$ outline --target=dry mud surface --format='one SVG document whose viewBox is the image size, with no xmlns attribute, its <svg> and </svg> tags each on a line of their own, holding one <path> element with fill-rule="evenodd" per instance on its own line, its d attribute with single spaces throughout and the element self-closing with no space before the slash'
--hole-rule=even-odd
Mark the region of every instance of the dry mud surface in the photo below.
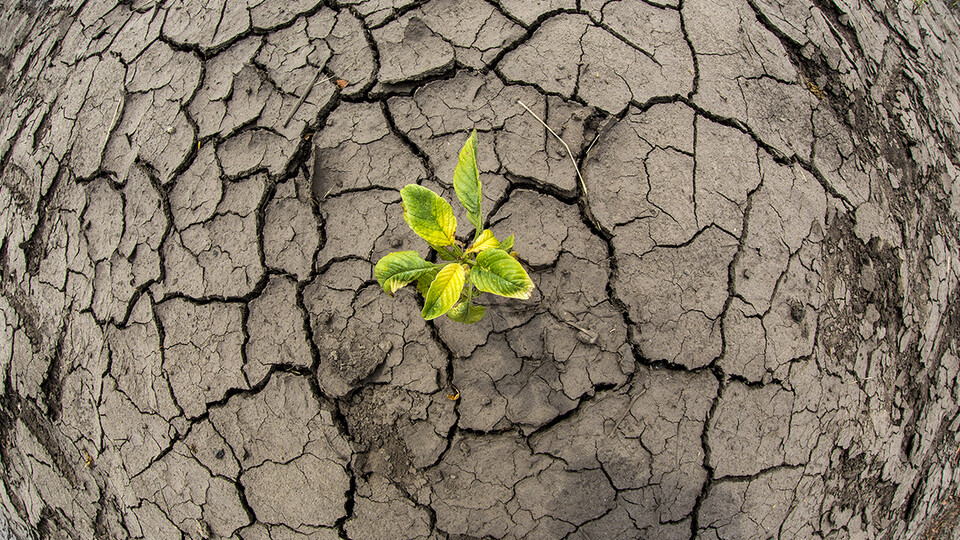
<svg viewBox="0 0 960 540">
<path fill-rule="evenodd" d="M 960 278 L 960 127 L 958 6 L 934 0 L 917 9 L 908 1 L 804 0 L 289 0 L 11 0 L 0 7 L 0 457 L 0 532 L 31 538 L 265 539 L 500 538 L 939 538 L 957 534 Z M 420 320 L 418 299 L 410 289 L 388 298 L 373 280 L 372 262 L 392 250 L 425 248 L 401 220 L 399 188 L 414 181 L 449 195 L 456 153 L 471 129 L 478 129 L 487 223 L 500 238 L 511 233 L 537 287 L 530 302 L 488 300 L 488 318 L 475 326 Z M 583 175 L 582 187 L 567 153 L 517 101 L 535 111 L 570 144 Z"/>
</svg>

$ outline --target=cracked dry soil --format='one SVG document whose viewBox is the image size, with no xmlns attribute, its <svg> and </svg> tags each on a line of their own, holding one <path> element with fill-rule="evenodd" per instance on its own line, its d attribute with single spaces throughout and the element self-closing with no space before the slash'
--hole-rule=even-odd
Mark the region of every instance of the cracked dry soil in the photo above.
<svg viewBox="0 0 960 540">
<path fill-rule="evenodd" d="M 279 539 L 652 538 L 957 538 L 960 518 L 960 350 L 960 153 L 960 8 L 941 0 L 926 3 L 834 0 L 22 0 L 0 5 L 0 534 L 18 538 Z M 398 189 L 414 181 L 449 195 L 458 147 L 474 127 L 480 132 L 480 165 L 489 225 L 498 236 L 517 232 L 517 247 L 538 288 L 530 302 L 491 300 L 487 318 L 475 326 L 423 321 L 412 290 L 390 299 L 377 288 L 371 263 L 392 250 L 424 248 L 402 221 Z M 572 147 L 586 187 L 560 144 L 516 103 L 521 99 Z"/>
</svg>

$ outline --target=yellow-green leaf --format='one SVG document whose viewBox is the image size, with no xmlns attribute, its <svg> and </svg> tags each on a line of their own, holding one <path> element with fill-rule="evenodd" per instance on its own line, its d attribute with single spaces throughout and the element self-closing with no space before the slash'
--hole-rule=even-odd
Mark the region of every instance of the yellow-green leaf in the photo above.
<svg viewBox="0 0 960 540">
<path fill-rule="evenodd" d="M 460 150 L 458 163 L 455 169 L 453 183 L 458 199 L 467 211 L 469 220 L 479 232 L 482 225 L 481 202 L 481 185 L 477 163 L 477 134 L 475 129 Z"/>
<path fill-rule="evenodd" d="M 485 229 L 470 249 L 466 250 L 466 254 L 477 252 L 481 252 L 487 249 L 500 247 L 500 243 L 489 229 Z"/>
<path fill-rule="evenodd" d="M 385 292 L 391 295 L 399 289 L 433 269 L 434 265 L 422 259 L 416 251 L 393 252 L 380 259 L 375 266 L 375 277 Z"/>
<path fill-rule="evenodd" d="M 514 235 L 511 235 L 504 240 L 499 247 L 499 248 L 509 252 L 512 248 L 514 244 Z"/>
<path fill-rule="evenodd" d="M 469 305 L 469 310 L 467 309 L 468 305 L 466 302 L 460 302 L 452 308 L 446 313 L 447 317 L 455 321 L 467 324 L 474 324 L 483 318 L 486 309 L 484 306 L 474 305 Z"/>
<path fill-rule="evenodd" d="M 463 265 L 456 263 L 450 263 L 440 269 L 430 286 L 425 297 L 424 307 L 422 313 L 423 318 L 427 320 L 435 319 L 448 311 L 459 299 L 465 283 L 466 273 Z"/>
<path fill-rule="evenodd" d="M 472 267 L 470 274 L 471 281 L 480 291 L 488 292 L 509 298 L 528 299 L 534 287 L 534 284 L 520 263 L 504 250 L 497 248 L 492 248 L 479 253 L 476 260 L 476 265 Z"/>
<path fill-rule="evenodd" d="M 441 267 L 439 266 L 434 266 L 434 268 L 421 275 L 417 280 L 417 289 L 420 294 L 425 297 L 428 291 L 430 286 L 436 277 Z"/>
<path fill-rule="evenodd" d="M 436 249 L 455 244 L 456 220 L 451 205 L 428 188 L 413 184 L 409 184 L 401 190 L 405 220 L 412 230 Z"/>
</svg>

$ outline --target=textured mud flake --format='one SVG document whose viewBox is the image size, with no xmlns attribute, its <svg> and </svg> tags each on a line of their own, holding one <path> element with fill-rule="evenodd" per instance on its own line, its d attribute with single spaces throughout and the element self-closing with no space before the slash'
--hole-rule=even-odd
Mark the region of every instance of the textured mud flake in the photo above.
<svg viewBox="0 0 960 540">
<path fill-rule="evenodd" d="M 594 236 L 580 220 L 578 209 L 574 206 L 563 203 L 552 197 L 524 189 L 513 192 L 508 202 L 501 207 L 492 218 L 497 224 L 494 231 L 504 238 L 510 234 L 514 234 L 515 238 L 514 250 L 518 252 L 520 260 L 524 263 L 534 267 L 544 267 L 555 263 L 562 252 L 566 251 L 577 257 L 588 260 L 597 260 L 605 258 L 605 248 L 598 238 Z"/>
<path fill-rule="evenodd" d="M 706 538 L 731 539 L 748 537 L 757 538 L 776 537 L 782 532 L 781 528 L 795 500 L 795 495 L 802 472 L 796 469 L 780 469 L 746 480 L 721 481 L 712 485 L 700 508 L 699 515 L 700 533 Z"/>
<path fill-rule="evenodd" d="M 786 449 L 789 443 L 790 423 L 794 400 L 793 394 L 776 386 L 751 387 L 739 382 L 731 382 L 722 394 L 707 431 L 707 439 L 711 449 L 711 461 L 716 477 L 754 475 L 766 469 L 784 464 Z"/>
<path fill-rule="evenodd" d="M 119 457 L 119 463 L 122 467 L 124 476 L 135 476 L 145 469 L 170 445 L 171 429 L 166 419 L 147 410 L 140 410 L 138 406 L 129 396 L 119 389 L 113 377 L 106 377 L 103 381 L 103 394 L 98 408 L 99 420 L 103 428 L 103 439 L 105 452 L 115 451 Z"/>
<path fill-rule="evenodd" d="M 243 126 L 251 124 L 260 118 L 269 99 L 274 97 L 275 90 L 264 79 L 262 72 L 254 65 L 244 65 L 233 78 L 231 89 L 232 93 L 229 98 L 212 101 L 205 101 L 206 96 L 200 94 L 191 104 L 191 113 L 197 120 L 200 138 L 219 134 L 230 135 Z"/>
<path fill-rule="evenodd" d="M 535 476 L 523 479 L 516 486 L 516 502 L 524 512 L 528 512 L 538 526 L 533 533 L 569 534 L 578 526 L 599 517 L 614 507 L 616 494 L 604 472 L 599 469 L 592 469 L 569 471 L 560 462 L 556 462 Z"/>
<path fill-rule="evenodd" d="M 393 84 L 408 81 L 415 81 L 446 70 L 454 65 L 455 56 L 453 47 L 429 27 L 420 16 L 412 15 L 390 22 L 383 27 L 372 31 L 372 35 L 380 55 L 380 67 L 378 75 L 378 81 L 385 84 Z"/>
<path fill-rule="evenodd" d="M 133 534 L 137 534 L 145 538 L 166 538 L 179 536 L 183 534 L 169 518 L 165 515 L 164 511 L 151 501 L 145 500 L 140 502 L 138 506 L 126 509 L 124 517 L 128 530 Z"/>
<path fill-rule="evenodd" d="M 100 179 L 88 185 L 87 194 L 87 206 L 82 218 L 82 222 L 87 240 L 87 249 L 92 260 L 96 262 L 107 259 L 113 254 L 119 245 L 124 227 L 123 199 L 120 193 L 113 189 L 108 180 Z"/>
<path fill-rule="evenodd" d="M 386 476 L 372 475 L 365 479 L 358 479 L 353 515 L 344 523 L 344 528 L 350 538 L 358 540 L 377 540 L 395 535 L 399 531 L 404 531 L 404 537 L 413 540 L 430 538 L 431 531 L 430 516 L 425 508 L 417 506 L 399 489 L 390 482 Z"/>
<path fill-rule="evenodd" d="M 697 223 L 700 228 L 714 224 L 738 237 L 742 234 L 744 213 L 748 195 L 761 183 L 759 165 L 749 158 L 757 154 L 757 144 L 745 133 L 710 121 L 701 116 L 696 117 L 696 143 L 695 194 Z"/>
<path fill-rule="evenodd" d="M 63 160 L 66 156 L 75 140 L 72 135 L 76 126 L 76 120 L 83 106 L 84 100 L 89 92 L 94 72 L 99 60 L 95 58 L 91 58 L 79 64 L 76 68 L 63 83 L 68 91 L 63 93 L 53 106 L 47 121 L 49 132 L 52 135 L 47 143 L 47 149 L 57 161 Z"/>
<path fill-rule="evenodd" d="M 333 267 L 322 277 L 309 284 L 304 290 L 304 304 L 310 316 L 313 339 L 320 353 L 320 363 L 317 376 L 320 387 L 327 395 L 342 397 L 362 382 L 387 382 L 414 391 L 429 393 L 437 391 L 437 372 L 446 365 L 446 354 L 435 342 L 428 326 L 418 315 L 421 309 L 415 301 L 411 290 L 404 290 L 391 299 L 377 286 L 366 286 L 356 294 L 353 289 L 345 289 L 336 281 L 350 275 L 357 284 L 370 277 L 370 264 L 341 263 Z M 346 274 L 337 278 L 336 273 Z"/>
<path fill-rule="evenodd" d="M 273 365 L 288 365 L 308 368 L 312 365 L 313 359 L 305 332 L 305 314 L 297 304 L 297 290 L 295 282 L 287 278 L 273 276 L 260 296 L 250 302 L 246 325 L 249 338 L 245 346 L 247 362 L 243 369 L 252 384 L 257 384 Z"/>
<path fill-rule="evenodd" d="M 300 92 L 309 84 L 317 70 L 323 67 L 330 55 L 330 50 L 324 42 L 318 43 L 319 47 L 312 45 L 307 30 L 307 20 L 300 18 L 288 27 L 268 35 L 255 59 L 257 63 L 266 69 L 267 76 L 284 92 L 289 93 Z M 327 26 L 333 26 L 333 15 L 328 10 L 317 15 L 328 19 Z"/>
<path fill-rule="evenodd" d="M 278 3 L 267 0 L 255 0 L 247 3 L 253 27 L 260 29 L 268 29 L 277 27 L 287 23 L 299 15 L 310 11 L 323 2 L 316 0 L 296 0 Z"/>
<path fill-rule="evenodd" d="M 94 291 L 91 306 L 98 319 L 105 320 L 121 321 L 126 311 L 128 302 L 134 293 L 133 276 L 133 268 L 129 261 L 115 253 L 109 261 L 101 261 L 96 264 L 93 282 Z"/>
<path fill-rule="evenodd" d="M 260 522 L 271 524 L 284 524 L 296 529 L 305 526 L 333 526 L 345 513 L 346 494 L 350 486 L 348 475 L 342 464 L 310 454 L 305 454 L 285 463 L 266 462 L 262 465 L 243 473 L 240 478 L 248 503 Z M 290 493 L 298 493 L 298 497 L 290 497 Z"/>
<path fill-rule="evenodd" d="M 154 504 L 163 512 L 164 516 L 180 530 L 189 535 L 196 534 L 198 521 L 205 522 L 213 535 L 229 538 L 236 530 L 249 524 L 250 519 L 242 503 L 236 484 L 222 477 L 214 476 L 196 460 L 191 451 L 183 442 L 177 442 L 172 450 L 131 481 L 130 488 L 137 497 Z"/>
<path fill-rule="evenodd" d="M 606 294 L 609 272 L 607 264 L 594 265 L 565 253 L 560 258 L 555 269 L 537 272 L 536 282 L 544 305 L 551 306 L 550 314 L 559 322 L 548 321 L 541 327 L 545 333 L 541 337 L 529 336 L 524 348 L 536 356 L 535 343 L 542 342 L 545 358 L 558 364 L 564 393 L 574 399 L 592 392 L 595 385 L 621 385 L 633 370 L 633 356 L 627 341 L 627 330 L 620 313 L 609 301 Z M 525 333 L 521 328 L 512 333 Z"/>
<path fill-rule="evenodd" d="M 765 360 L 767 346 L 766 333 L 763 324 L 763 319 L 756 315 L 751 315 L 755 310 L 738 298 L 734 298 L 724 315 L 723 333 L 726 344 L 723 357 L 717 363 L 725 372 L 741 376 L 750 381 L 760 382 L 768 371 Z"/>
<path fill-rule="evenodd" d="M 201 61 L 193 54 L 175 50 L 158 41 L 145 50 L 127 69 L 125 86 L 128 93 L 122 107 L 118 126 L 112 133 L 104 154 L 104 168 L 117 174 L 121 181 L 125 179 L 134 163 L 138 159 L 148 163 L 156 170 L 162 184 L 167 183 L 195 146 L 195 128 L 188 120 L 181 107 L 194 92 L 199 84 L 201 72 Z"/>
<path fill-rule="evenodd" d="M 210 2 L 199 0 L 176 0 L 167 10 L 162 34 L 177 44 L 197 46 L 204 49 L 213 49 L 221 47 L 245 32 L 250 28 L 250 13 L 246 2 L 236 2 L 228 0 L 217 0 Z"/>
<path fill-rule="evenodd" d="M 238 304 L 216 303 L 197 305 L 181 299 L 173 299 L 157 305 L 156 310 L 163 328 L 164 372 L 171 385 L 175 399 L 188 417 L 194 418 L 206 411 L 207 403 L 222 399 L 230 388 L 247 388 L 247 383 L 242 371 L 243 361 L 241 349 L 244 338 L 242 328 L 242 310 Z"/>
<path fill-rule="evenodd" d="M 763 317 L 763 326 L 768 337 L 765 355 L 765 368 L 780 380 L 786 379 L 786 368 L 789 363 L 812 354 L 819 324 L 820 312 L 822 305 L 821 290 L 821 281 L 818 273 L 805 267 L 800 257 L 795 257 L 790 260 L 789 265 L 778 286 L 769 311 Z"/>
<path fill-rule="evenodd" d="M 142 161 L 150 165 L 156 172 L 162 184 L 169 183 L 195 147 L 195 128 L 189 121 L 168 85 L 160 90 L 143 93 L 128 94 L 122 111 L 117 129 L 113 131 L 104 153 L 103 168 L 116 174 L 121 181 L 125 180 L 137 161 Z"/>
<path fill-rule="evenodd" d="M 60 389 L 60 407 L 57 428 L 73 440 L 84 441 L 88 444 L 99 445 L 102 431 L 97 406 L 101 399 L 102 377 L 110 361 L 108 348 L 104 345 L 104 334 L 90 313 L 72 315 L 66 327 L 61 347 L 59 372 L 51 375 L 59 379 Z M 61 377 L 59 373 L 66 374 Z"/>
<path fill-rule="evenodd" d="M 644 357 L 678 363 L 692 369 L 706 365 L 721 354 L 721 340 L 719 318 L 728 295 L 727 283 L 728 267 L 738 247 L 737 240 L 716 228 L 709 228 L 688 244 L 677 248 L 668 247 L 656 248 L 642 255 L 634 255 L 634 239 L 619 235 L 614 238 L 614 247 L 619 266 L 619 272 L 613 284 L 617 296 L 626 304 L 639 332 L 635 339 Z"/>
<path fill-rule="evenodd" d="M 118 32 L 110 45 L 110 52 L 117 54 L 124 63 L 130 63 L 155 41 L 159 35 L 165 18 L 163 10 L 157 8 L 140 11 L 131 11 L 129 18 Z"/>
<path fill-rule="evenodd" d="M 706 417 L 718 389 L 715 379 L 708 373 L 695 374 L 643 369 L 636 376 L 637 383 L 629 392 L 603 395 L 582 405 L 574 415 L 531 438 L 532 449 L 561 458 L 570 470 L 602 469 L 621 495 L 616 507 L 628 512 L 643 537 L 669 537 L 674 523 L 681 520 L 691 512 L 706 478 L 701 437 Z"/>
<path fill-rule="evenodd" d="M 37 397 L 41 395 L 41 386 L 49 369 L 50 357 L 45 355 L 34 353 L 32 341 L 22 327 L 16 329 L 13 333 L 11 361 L 9 367 L 10 387 L 22 397 Z"/>
<path fill-rule="evenodd" d="M 602 134 L 583 170 L 592 210 L 599 223 L 617 236 L 629 236 L 638 255 L 659 244 L 678 245 L 689 241 L 698 230 L 695 214 L 695 161 L 693 157 L 693 111 L 681 104 L 656 105 L 644 112 L 633 112 L 607 132 Z"/>
<path fill-rule="evenodd" d="M 825 176 L 828 183 L 842 196 L 853 205 L 858 207 L 869 201 L 870 196 L 871 176 L 879 173 L 869 163 L 856 157 L 857 145 L 852 137 L 831 110 L 825 107 L 817 107 L 813 119 L 814 130 L 813 153 L 813 165 Z"/>
<path fill-rule="evenodd" d="M 193 425 L 184 442 L 198 462 L 210 471 L 213 475 L 229 478 L 237 478 L 241 470 L 238 459 L 227 442 L 209 418 Z"/>
<path fill-rule="evenodd" d="M 94 265 L 92 309 L 99 320 L 121 320 L 126 312 L 128 303 L 134 293 L 134 277 L 129 255 L 118 251 L 122 237 L 125 233 L 124 197 L 121 193 L 113 189 L 107 180 L 101 179 L 89 185 L 87 193 L 88 203 L 81 220 L 81 226 L 84 230 L 87 241 L 87 249 Z M 145 258 L 137 263 L 149 264 Z"/>
<path fill-rule="evenodd" d="M 787 268 L 789 257 L 800 249 L 805 238 L 822 236 L 825 229 L 826 197 L 822 187 L 807 173 L 797 166 L 789 167 L 778 165 L 764 153 L 760 161 L 762 184 L 753 197 L 747 221 L 748 232 L 744 240 L 744 245 L 733 269 L 733 289 L 759 313 L 765 313 L 769 308 L 776 285 Z"/>
<path fill-rule="evenodd" d="M 654 51 L 641 50 L 624 43 L 607 31 L 596 27 L 589 27 L 582 40 L 582 58 L 579 68 L 579 85 L 577 94 L 590 105 L 613 114 L 619 113 L 630 103 L 645 103 L 655 98 L 688 94 L 693 88 L 693 63 L 685 44 L 674 39 L 667 43 L 654 43 Z M 680 37 L 679 21 L 664 21 L 668 26 L 676 27 L 676 38 Z M 645 28 L 651 35 L 658 21 L 651 21 Z"/>
<path fill-rule="evenodd" d="M 361 21 L 349 10 L 344 9 L 338 12 L 336 16 L 336 23 L 325 40 L 334 53 L 328 64 L 329 69 L 341 79 L 348 81 L 348 85 L 342 92 L 348 95 L 353 95 L 372 83 L 376 74 L 376 64 L 372 50 L 365 38 Z"/>
<path fill-rule="evenodd" d="M 70 163 L 75 174 L 80 177 L 88 177 L 94 174 L 99 168 L 109 133 L 112 128 L 113 112 L 122 99 L 125 68 L 116 58 L 106 57 L 93 66 L 89 90 L 83 98 L 83 105 L 76 116 L 74 133 L 76 140 L 70 152 Z"/>
<path fill-rule="evenodd" d="M 163 208 L 160 196 L 144 168 L 137 167 L 132 170 L 123 189 L 124 211 L 124 231 L 118 247 L 118 254 L 131 262 L 134 287 L 140 287 L 149 282 L 160 278 L 160 268 L 159 251 L 163 237 L 168 227 L 168 220 Z"/>
<path fill-rule="evenodd" d="M 810 159 L 813 137 L 812 114 L 818 100 L 805 86 L 778 38 L 759 22 L 751 6 L 745 0 L 730 0 L 722 7 L 698 0 L 684 4 L 682 11 L 692 48 L 698 56 L 699 83 L 694 102 L 715 114 L 744 122 L 763 140 L 785 156 L 797 155 L 805 159 Z"/>
<path fill-rule="evenodd" d="M 8 377 L 13 356 L 14 333 L 18 325 L 18 318 L 14 309 L 5 297 L 0 297 L 0 377 L 2 377 L 2 382 L 0 382 L 0 391 L 5 393 L 13 390 L 8 388 Z"/>
<path fill-rule="evenodd" d="M 259 92 L 262 85 L 254 85 L 249 76 L 245 79 L 238 81 L 241 71 L 249 71 L 257 75 L 257 69 L 249 64 L 262 46 L 262 37 L 254 36 L 239 41 L 204 63 L 204 77 L 203 82 L 190 102 L 189 109 L 190 115 L 198 123 L 198 137 L 204 138 L 217 133 L 229 133 L 238 126 L 256 117 L 262 108 L 266 97 Z"/>
<path fill-rule="evenodd" d="M 301 526 L 294 529 L 285 525 L 269 525 L 258 522 L 240 531 L 238 536 L 244 540 L 338 540 L 342 539 L 336 527 L 317 527 Z"/>
<path fill-rule="evenodd" d="M 83 510 L 91 507 L 99 497 L 97 487 L 81 485 L 74 471 L 65 472 L 60 469 L 44 444 L 38 439 L 38 435 L 44 437 L 45 429 L 36 435 L 21 419 L 11 426 L 8 443 L 23 454 L 18 463 L 25 476 L 17 479 L 25 496 L 20 502 L 32 526 L 36 528 L 41 518 L 41 511 L 54 509 L 70 521 L 71 531 L 76 531 L 77 535 L 93 534 L 93 517 Z"/>
<path fill-rule="evenodd" d="M 401 97 L 389 99 L 388 104 L 397 126 L 428 156 L 435 171 L 452 171 L 441 174 L 440 181 L 448 186 L 458 159 L 458 154 L 471 126 L 478 130 L 479 167 L 484 188 L 484 206 L 488 208 L 502 197 L 507 185 L 499 173 L 507 172 L 567 191 L 575 191 L 577 183 L 576 175 L 565 149 L 531 116 L 516 101 L 521 101 L 549 124 L 576 151 L 584 137 L 584 123 L 593 110 L 552 97 L 549 102 L 532 88 L 519 86 L 506 86 L 492 73 L 486 76 L 461 70 L 453 79 L 433 82 L 422 87 L 412 98 Z"/>
<path fill-rule="evenodd" d="M 231 137 L 219 145 L 217 149 L 217 155 L 225 174 L 231 177 L 241 176 L 264 168 L 271 176 L 278 177 L 284 173 L 299 141 L 291 141 L 283 138 L 268 130 L 260 129 L 253 129 Z"/>
<path fill-rule="evenodd" d="M 510 16 L 518 20 L 523 24 L 528 26 L 545 15 L 555 11 L 566 10 L 573 10 L 577 8 L 575 0 L 502 0 L 500 3 L 501 8 Z"/>
<path fill-rule="evenodd" d="M 251 292 L 264 274 L 257 237 L 257 212 L 265 187 L 265 180 L 260 174 L 242 181 L 228 184 L 216 207 L 215 215 L 204 222 L 192 224 L 183 229 L 174 229 L 165 241 L 163 248 L 165 271 L 164 289 L 166 293 L 180 293 L 196 298 L 211 296 L 232 297 L 243 296 Z M 186 208 L 175 213 L 183 216 L 186 223 L 208 212 L 190 212 L 189 208 L 193 203 L 187 202 Z M 212 189 L 215 198 L 216 187 Z M 210 197 L 198 194 L 202 198 Z"/>
<path fill-rule="evenodd" d="M 374 186 L 399 190 L 403 186 L 426 178 L 426 172 L 416 155 L 392 132 L 380 106 L 360 103 L 343 103 L 328 116 L 324 128 L 314 137 L 313 194 L 319 200 L 346 190 L 355 190 Z"/>
<path fill-rule="evenodd" d="M 384 34 L 389 34 L 395 25 L 403 27 L 418 19 L 432 32 L 453 48 L 456 63 L 475 69 L 485 68 L 503 49 L 523 36 L 522 28 L 505 17 L 491 5 L 480 0 L 432 0 L 420 8 L 383 27 Z M 401 57 L 397 59 L 401 64 L 409 60 Z M 403 48 L 391 52 L 403 54 Z"/>
<path fill-rule="evenodd" d="M 525 82 L 536 85 L 545 92 L 559 94 L 567 98 L 572 97 L 578 82 L 578 66 L 582 58 L 581 42 L 590 24 L 589 18 L 583 15 L 562 14 L 549 19 L 536 30 L 531 38 L 506 55 L 498 65 L 498 69 L 508 80 Z"/>
<path fill-rule="evenodd" d="M 692 58 L 685 44 L 672 33 L 657 33 L 640 45 L 625 42 L 604 29 L 594 26 L 587 16 L 563 14 L 551 18 L 536 30 L 529 40 L 505 56 L 498 69 L 509 80 L 535 84 L 547 93 L 556 93 L 569 98 L 576 94 L 592 106 L 613 114 L 619 113 L 630 103 L 644 103 L 655 97 L 684 94 L 692 90 L 693 77 Z M 662 10 L 648 6 L 649 13 L 622 13 L 617 20 L 631 19 L 630 29 L 636 28 L 636 20 L 647 22 L 646 29 L 662 22 L 679 29 L 679 17 L 662 14 Z M 638 36 L 652 36 L 653 31 L 634 30 Z M 643 49 L 644 44 L 654 49 L 649 51 Z"/>
<path fill-rule="evenodd" d="M 740 98 L 736 83 L 738 77 L 754 78 L 766 75 L 782 80 L 791 81 L 796 80 L 797 73 L 780 41 L 757 20 L 754 10 L 745 0 L 725 0 L 720 4 L 703 0 L 684 2 L 682 14 L 690 43 L 698 59 L 701 77 L 695 100 L 714 112 L 723 116 L 740 118 L 744 110 L 742 100 L 726 102 L 734 96 Z"/>
<path fill-rule="evenodd" d="M 796 156 L 809 160 L 811 155 L 814 139 L 812 120 L 813 109 L 817 106 L 816 97 L 802 84 L 787 84 L 768 78 L 740 79 L 739 84 L 746 103 L 745 122 L 761 140 L 775 148 L 786 156 Z"/>
<path fill-rule="evenodd" d="M 205 222 L 213 216 L 221 200 L 224 189 L 221 179 L 221 170 L 212 144 L 207 144 L 200 148 L 191 166 L 178 177 L 168 197 L 174 226 L 179 230 L 183 230 L 194 224 Z"/>
<path fill-rule="evenodd" d="M 553 460 L 545 456 L 532 454 L 522 438 L 511 433 L 479 439 L 473 436 L 456 435 L 442 462 L 426 474 L 432 494 L 430 501 L 436 512 L 436 528 L 449 535 L 458 535 L 503 537 L 509 535 L 522 538 L 537 525 L 527 508 L 519 508 L 515 496 L 515 486 L 526 478 L 533 477 L 548 467 Z"/>
<path fill-rule="evenodd" d="M 532 428 L 541 426 L 576 407 L 577 401 L 567 396 L 560 379 L 560 370 L 563 366 L 546 358 L 527 358 L 511 349 L 506 338 L 494 334 L 468 358 L 454 360 L 454 383 L 460 390 L 461 398 L 459 426 L 466 428 L 486 431 L 517 426 Z M 570 332 L 569 328 L 552 320 L 536 319 L 512 333 L 508 337 L 510 344 L 538 338 L 545 330 L 546 325 L 555 331 Z"/>
<path fill-rule="evenodd" d="M 264 259 L 268 267 L 284 270 L 300 280 L 305 280 L 311 272 L 313 261 L 320 243 L 320 231 L 317 218 L 313 212 L 313 204 L 307 186 L 303 186 L 298 194 L 297 180 L 291 180 L 278 185 L 271 201 L 267 204 L 263 230 Z"/>
<path fill-rule="evenodd" d="M 361 17 L 363 17 L 366 23 L 371 26 L 382 26 L 385 21 L 398 12 L 416 4 L 417 0 L 346 0 L 341 4 L 347 6 L 352 6 Z"/>
<path fill-rule="evenodd" d="M 210 410 L 210 420 L 217 433 L 221 434 L 245 471 L 255 470 L 266 463 L 288 463 L 299 456 L 310 455 L 341 468 L 345 467 L 351 453 L 350 447 L 335 425 L 330 408 L 321 404 L 314 395 L 306 378 L 291 374 L 278 373 L 271 378 L 263 389 L 252 395 L 241 394 L 233 397 L 223 406 Z"/>
<path fill-rule="evenodd" d="M 324 233 L 326 240 L 323 247 L 317 254 L 316 263 L 317 267 L 322 267 L 335 258 L 353 256 L 364 260 L 375 261 L 390 251 L 398 250 L 401 246 L 384 246 L 383 254 L 373 257 L 375 243 L 389 230 L 395 229 L 401 231 L 407 228 L 402 219 L 399 193 L 392 191 L 372 190 L 345 194 L 321 201 L 319 208 L 324 224 Z M 416 249 L 412 244 L 406 249 Z"/>
</svg>

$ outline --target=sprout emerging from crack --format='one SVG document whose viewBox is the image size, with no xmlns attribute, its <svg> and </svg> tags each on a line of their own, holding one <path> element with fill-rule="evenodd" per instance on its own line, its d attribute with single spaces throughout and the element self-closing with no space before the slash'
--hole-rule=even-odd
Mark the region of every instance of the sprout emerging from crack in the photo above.
<svg viewBox="0 0 960 540">
<path fill-rule="evenodd" d="M 468 218 L 475 229 L 473 244 L 467 247 L 456 241 L 456 219 L 450 204 L 430 189 L 410 183 L 401 190 L 403 217 L 412 230 L 436 250 L 443 263 L 432 263 L 425 260 L 415 251 L 394 252 L 383 257 L 376 263 L 375 276 L 384 291 L 392 296 L 397 290 L 414 281 L 420 294 L 424 296 L 423 318 L 429 321 L 445 314 L 454 321 L 470 324 L 478 322 L 485 314 L 486 308 L 472 303 L 477 294 L 487 292 L 510 298 L 528 299 L 535 285 L 512 251 L 514 240 L 513 234 L 501 243 L 489 229 L 482 229 L 481 186 L 477 164 L 477 137 L 475 129 L 462 147 L 454 174 L 454 188 L 460 202 L 467 211 Z"/>
</svg>

